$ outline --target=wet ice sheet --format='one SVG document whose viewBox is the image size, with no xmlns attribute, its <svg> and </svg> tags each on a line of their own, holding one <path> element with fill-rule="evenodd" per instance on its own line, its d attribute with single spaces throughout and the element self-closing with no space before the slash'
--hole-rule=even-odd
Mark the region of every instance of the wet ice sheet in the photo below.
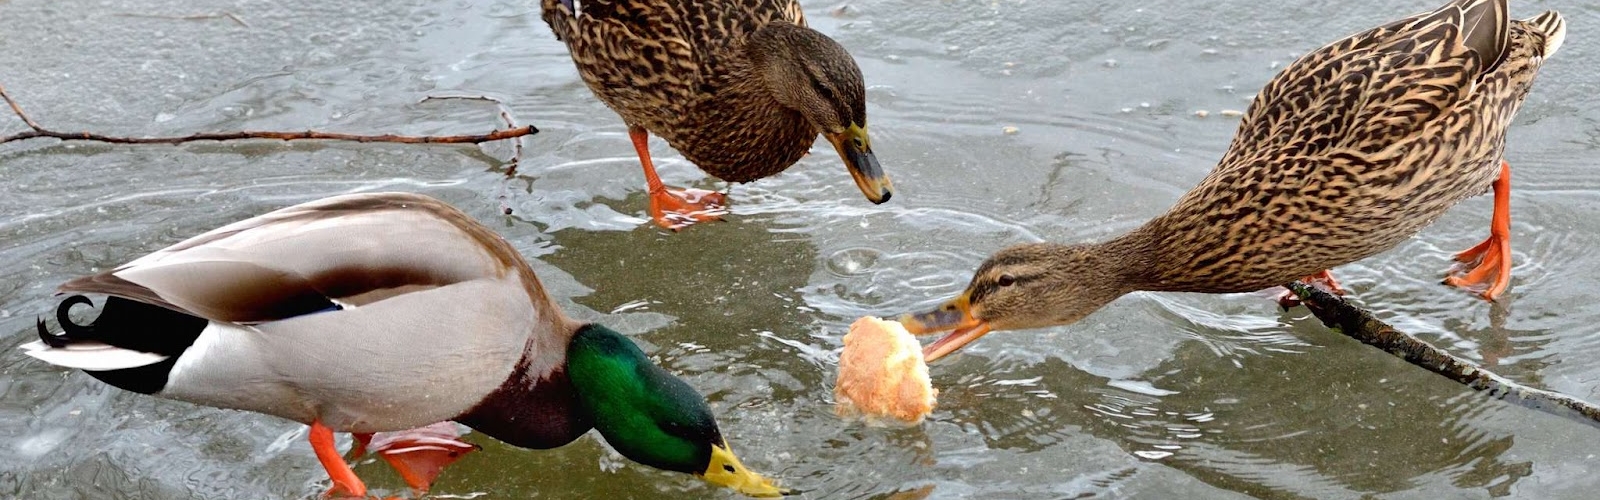
<svg viewBox="0 0 1600 500">
<path fill-rule="evenodd" d="M 1264 295 L 1132 294 L 1074 327 L 995 334 L 933 368 L 941 405 L 922 429 L 890 431 L 841 424 L 830 411 L 833 354 L 853 318 L 925 307 L 958 292 L 982 257 L 1009 243 L 1102 239 L 1160 213 L 1219 157 L 1236 123 L 1221 111 L 1244 108 L 1256 88 L 1297 54 L 1433 2 L 1387 0 L 1350 10 L 1347 3 L 1033 1 L 857 1 L 843 18 L 829 15 L 832 5 L 808 4 L 810 20 L 854 52 L 868 78 L 874 146 L 899 189 L 893 202 L 877 207 L 862 201 L 826 145 L 783 176 L 733 188 L 732 220 L 668 235 L 644 223 L 640 175 L 620 122 L 588 94 L 530 2 L 380 3 L 112 1 L 90 4 L 13 0 L 0 3 L 0 83 L 50 127 L 138 135 L 245 129 L 302 129 L 423 134 L 481 132 L 497 124 L 491 105 L 418 101 L 431 93 L 484 93 L 507 99 L 519 119 L 539 126 L 517 180 L 502 183 L 506 148 L 260 142 L 136 148 L 42 142 L 0 147 L 0 419 L 17 423 L 0 430 L 0 496 L 24 498 L 232 498 L 317 496 L 325 480 L 295 423 L 131 395 L 32 361 L 13 349 L 31 337 L 34 316 L 49 311 L 52 287 L 68 278 L 104 269 L 203 230 L 295 202 L 350 191 L 400 189 L 439 195 L 493 226 L 533 259 L 547 286 L 573 314 L 632 333 L 651 355 L 712 398 L 724 428 L 747 463 L 822 497 L 1076 497 L 1483 497 L 1574 498 L 1593 490 L 1595 430 L 1468 394 L 1451 383 L 1322 329 L 1302 311 L 1280 313 Z M 1451 253 L 1482 238 L 1489 212 L 1488 198 L 1469 201 L 1396 251 L 1337 270 L 1359 300 L 1396 325 L 1521 381 L 1596 400 L 1596 244 L 1596 141 L 1595 42 L 1576 30 L 1541 78 L 1512 134 L 1508 158 L 1517 169 L 1513 225 L 1517 265 L 1508 307 L 1495 308 L 1435 284 Z M 633 465 L 589 440 L 538 453 L 492 444 L 446 471 L 435 491 L 451 495 L 701 497 L 712 491 L 694 480 Z M 658 142 L 655 149 L 666 182 L 717 187 Z M 1550 2 L 1514 2 L 1516 16 L 1561 6 L 1574 26 L 1595 25 L 1596 12 Z M 380 463 L 357 467 L 380 490 L 404 488 Z M 0 134 L 22 130 L 6 116 Z"/>
</svg>

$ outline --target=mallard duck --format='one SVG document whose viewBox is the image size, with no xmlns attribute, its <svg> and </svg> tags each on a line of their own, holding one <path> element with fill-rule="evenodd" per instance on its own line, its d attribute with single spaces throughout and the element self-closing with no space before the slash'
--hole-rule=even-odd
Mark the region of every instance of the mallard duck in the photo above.
<svg viewBox="0 0 1600 500">
<path fill-rule="evenodd" d="M 872 151 L 867 131 L 864 79 L 850 54 L 833 40 L 807 26 L 800 6 L 795 0 L 542 0 L 543 17 L 558 39 L 565 42 L 583 80 L 597 97 L 622 117 L 644 170 L 653 220 L 665 228 L 676 229 L 726 213 L 721 193 L 665 187 L 657 176 L 647 147 L 650 132 L 660 136 L 703 171 L 727 182 L 749 182 L 782 172 L 804 156 L 820 133 L 832 143 L 863 194 L 875 204 L 889 201 L 893 189 Z"/>
<path fill-rule="evenodd" d="M 1502 160 L 1505 133 L 1544 60 L 1558 50 L 1565 34 L 1563 17 L 1552 11 L 1524 21 L 1509 20 L 1506 0 L 1454 0 L 1439 8 L 1350 36 L 1302 56 L 1265 85 L 1249 108 L 1228 151 L 1205 179 L 1162 215 L 1110 241 L 1084 244 L 1029 244 L 1003 249 L 981 264 L 963 294 L 933 311 L 901 317 L 913 333 L 953 332 L 925 348 L 929 361 L 947 355 L 991 331 L 1035 328 L 1075 322 L 1120 296 L 1136 291 L 1248 292 L 1285 284 L 1302 277 L 1325 278 L 1327 269 L 1383 252 L 1417 233 L 1456 203 L 1494 188 L 1495 206 L 1489 239 L 1458 255 L 1448 283 L 1477 291 L 1491 301 L 1504 291 L 1509 281 L 1509 166 Z"/>
<path fill-rule="evenodd" d="M 526 261 L 505 240 L 457 209 L 429 197 L 399 192 L 339 196 L 289 207 L 212 230 L 100 274 L 74 279 L 59 287 L 62 293 L 105 295 L 98 316 L 89 324 L 75 324 L 69 314 L 73 306 L 92 303 L 83 294 L 66 297 L 55 311 L 64 333 L 52 335 L 39 320 L 39 340 L 22 347 L 29 355 L 55 365 L 79 369 L 108 384 L 139 393 L 215 407 L 259 412 L 310 425 L 310 444 L 335 484 L 332 492 L 363 496 L 366 488 L 334 448 L 333 431 L 368 433 L 412 429 L 451 419 L 514 446 L 542 449 L 564 446 L 594 427 L 622 456 L 652 467 L 691 474 L 753 496 L 778 496 L 780 488 L 743 466 L 727 445 L 705 400 L 683 381 L 648 360 L 636 345 L 613 329 L 570 319 L 547 295 Z"/>
</svg>

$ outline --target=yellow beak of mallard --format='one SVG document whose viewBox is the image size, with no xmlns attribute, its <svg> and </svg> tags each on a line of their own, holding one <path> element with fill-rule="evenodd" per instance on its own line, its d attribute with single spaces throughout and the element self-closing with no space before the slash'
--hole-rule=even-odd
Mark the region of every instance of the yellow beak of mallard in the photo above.
<svg viewBox="0 0 1600 500">
<path fill-rule="evenodd" d="M 970 291 L 963 294 L 931 311 L 905 314 L 899 320 L 908 331 L 916 335 L 926 335 L 948 330 L 952 332 L 925 347 L 923 352 L 925 361 L 930 363 L 960 349 L 991 331 L 991 325 L 986 321 L 976 319 L 970 300 Z"/>
<path fill-rule="evenodd" d="M 833 144 L 861 192 L 874 204 L 880 204 L 889 201 L 892 195 L 892 185 L 889 179 L 884 173 L 870 146 L 870 140 L 865 127 L 852 124 L 848 129 L 835 133 L 825 133 L 824 136 Z"/>
<path fill-rule="evenodd" d="M 769 479 L 746 468 L 730 450 L 725 442 L 720 445 L 713 445 L 711 458 L 706 471 L 702 476 L 706 481 L 716 485 L 733 489 L 747 496 L 761 498 L 772 498 L 794 494 L 793 490 L 778 487 Z"/>
</svg>

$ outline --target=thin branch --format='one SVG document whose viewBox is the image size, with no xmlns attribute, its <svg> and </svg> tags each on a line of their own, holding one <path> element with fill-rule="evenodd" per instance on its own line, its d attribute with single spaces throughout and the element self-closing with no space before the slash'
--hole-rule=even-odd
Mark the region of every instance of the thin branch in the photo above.
<svg viewBox="0 0 1600 500">
<path fill-rule="evenodd" d="M 461 94 L 457 95 L 435 95 L 426 97 L 418 103 L 433 100 L 455 99 L 472 100 L 480 100 L 494 103 L 499 111 L 499 115 L 507 127 L 512 130 L 518 129 L 518 125 L 509 107 L 504 101 L 491 96 L 480 94 Z M 507 178 L 514 177 L 523 157 L 523 146 L 522 141 L 518 140 L 512 142 L 513 154 L 506 173 Z"/>
<path fill-rule="evenodd" d="M 1326 325 L 1345 335 L 1395 355 L 1409 362 L 1467 386 L 1490 397 L 1600 427 L 1600 407 L 1570 396 L 1546 390 L 1528 387 L 1478 367 L 1470 362 L 1397 330 L 1365 311 L 1328 292 L 1296 282 L 1286 286 Z"/>
<path fill-rule="evenodd" d="M 226 18 L 231 20 L 240 26 L 246 28 L 250 28 L 249 24 L 245 22 L 242 18 L 231 12 L 221 12 L 217 13 L 177 16 L 145 14 L 135 13 L 121 13 L 116 15 L 123 17 L 131 17 L 161 19 L 182 20 L 204 20 Z"/>
<path fill-rule="evenodd" d="M 509 184 L 514 178 L 523 157 L 523 145 L 521 139 L 512 141 L 513 153 L 506 171 L 504 181 L 500 186 L 499 192 L 496 197 L 500 204 L 500 210 L 505 215 L 513 215 L 514 209 L 509 202 Z M 494 103 L 497 107 L 501 118 L 508 128 L 517 129 L 516 121 L 509 106 L 503 100 L 484 94 L 449 94 L 447 95 L 431 95 L 418 102 L 424 102 L 437 99 L 453 99 L 480 100 Z"/>
<path fill-rule="evenodd" d="M 33 120 L 0 85 L 0 96 L 31 130 L 7 136 L 0 136 L 0 144 L 38 138 L 51 138 L 67 141 L 92 141 L 119 144 L 175 144 L 198 141 L 219 141 L 249 139 L 299 140 L 304 139 L 338 140 L 368 143 L 377 142 L 415 144 L 475 144 L 522 137 L 538 133 L 538 128 L 527 126 L 474 135 L 412 136 L 391 134 L 367 135 L 313 131 L 280 132 L 272 131 L 252 131 L 205 133 L 173 137 L 145 137 L 141 138 L 105 135 L 87 132 L 63 132 L 45 128 Z"/>
<path fill-rule="evenodd" d="M 0 96 L 23 121 L 29 127 L 35 131 L 45 130 L 33 120 L 21 109 L 20 105 L 15 102 L 5 90 L 3 86 L 0 86 Z M 0 143 L 9 142 L 9 139 L 4 141 L 0 141 Z"/>
<path fill-rule="evenodd" d="M 219 141 L 249 139 L 303 140 L 308 139 L 353 141 L 366 143 L 377 142 L 415 144 L 460 144 L 489 142 L 531 135 L 538 132 L 535 127 L 527 126 L 518 129 L 500 130 L 487 134 L 435 136 L 411 136 L 390 134 L 368 135 L 312 131 L 285 132 L 269 131 L 247 131 L 216 133 L 203 133 L 174 137 L 147 137 L 143 138 L 112 136 L 86 132 L 65 133 L 46 129 L 38 129 L 0 138 L 0 143 L 39 138 L 53 138 L 63 140 L 92 141 L 119 144 L 175 144 L 199 141 Z"/>
</svg>

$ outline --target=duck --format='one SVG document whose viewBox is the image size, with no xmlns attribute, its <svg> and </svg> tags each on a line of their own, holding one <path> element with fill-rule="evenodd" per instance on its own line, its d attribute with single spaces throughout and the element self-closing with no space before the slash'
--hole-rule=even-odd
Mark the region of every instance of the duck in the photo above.
<svg viewBox="0 0 1600 500">
<path fill-rule="evenodd" d="M 788 492 L 742 464 L 729 447 L 705 399 L 686 382 L 652 362 L 629 338 L 602 325 L 574 320 L 553 302 L 525 259 L 502 237 L 455 207 L 424 194 L 366 193 L 335 196 L 288 207 L 220 227 L 108 270 L 62 283 L 55 317 L 63 332 L 51 333 L 40 318 L 37 340 L 21 347 L 26 354 L 53 365 L 80 370 L 106 384 L 137 393 L 213 407 L 261 413 L 309 425 L 310 446 L 333 482 L 329 495 L 364 497 L 367 489 L 336 450 L 334 432 L 350 432 L 364 439 L 375 433 L 400 432 L 399 438 L 423 441 L 438 422 L 454 421 L 513 446 L 543 450 L 563 446 L 593 429 L 622 456 L 646 466 L 693 475 L 753 497 L 773 497 Z M 74 323 L 72 308 L 94 304 L 89 295 L 105 296 L 92 322 Z"/>
<path fill-rule="evenodd" d="M 542 0 L 542 18 L 569 51 L 579 74 L 591 92 L 622 118 L 645 174 L 651 219 L 663 228 L 676 230 L 726 214 L 726 195 L 708 190 L 669 188 L 657 177 L 647 139 L 653 132 L 706 173 L 729 183 L 748 183 L 783 172 L 808 153 L 820 133 L 833 145 L 861 193 L 875 205 L 889 201 L 893 186 L 873 152 L 867 126 L 864 78 L 851 54 L 833 39 L 807 26 L 801 6 L 795 0 Z"/>
<path fill-rule="evenodd" d="M 1556 53 L 1565 38 L 1565 20 L 1553 10 L 1525 20 L 1510 20 L 1506 0 L 1452 0 L 1435 10 L 1411 16 L 1344 38 L 1302 56 L 1265 84 L 1244 115 L 1232 143 L 1212 171 L 1163 214 L 1130 231 L 1105 241 L 1073 244 L 1046 242 L 1012 246 L 996 252 L 979 266 L 962 293 L 930 310 L 900 316 L 909 331 L 924 335 L 949 332 L 923 349 L 929 361 L 951 354 L 991 331 L 1031 329 L 1075 323 L 1123 295 L 1138 291 L 1218 293 L 1252 292 L 1301 280 L 1341 291 L 1327 270 L 1383 252 L 1412 237 L 1460 201 L 1493 190 L 1495 204 L 1487 240 L 1457 255 L 1445 282 L 1496 301 L 1510 281 L 1510 165 L 1503 159 L 1506 132 L 1545 60 Z"/>
</svg>

